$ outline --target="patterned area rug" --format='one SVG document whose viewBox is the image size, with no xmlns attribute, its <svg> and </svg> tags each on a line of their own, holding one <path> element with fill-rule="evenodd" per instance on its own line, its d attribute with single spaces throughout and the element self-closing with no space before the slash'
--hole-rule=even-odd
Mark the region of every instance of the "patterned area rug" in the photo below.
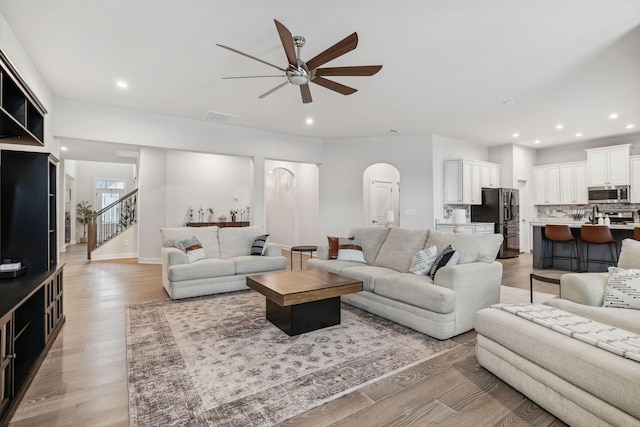
<svg viewBox="0 0 640 427">
<path fill-rule="evenodd" d="M 342 303 L 342 324 L 293 337 L 289 336 L 265 319 L 265 298 L 252 290 L 180 301 L 164 300 L 128 306 L 126 316 L 127 356 L 131 426 L 184 425 L 189 426 L 268 426 L 276 424 L 377 380 L 448 351 L 459 346 L 451 340 L 440 341 Z"/>
</svg>

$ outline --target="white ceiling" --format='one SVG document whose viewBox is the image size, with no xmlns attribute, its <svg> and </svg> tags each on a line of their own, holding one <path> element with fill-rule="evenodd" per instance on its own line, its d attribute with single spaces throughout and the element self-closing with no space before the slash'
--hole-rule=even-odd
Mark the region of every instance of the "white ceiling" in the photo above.
<svg viewBox="0 0 640 427">
<path fill-rule="evenodd" d="M 113 0 L 105 1 L 69 0 L 1 0 L 0 10 L 55 96 L 196 119 L 208 110 L 239 116 L 227 124 L 320 138 L 339 138 L 389 135 L 391 128 L 405 134 L 433 133 L 489 146 L 513 142 L 538 147 L 637 132 L 640 128 L 640 0 L 377 0 L 323 1 L 247 0 L 242 2 L 213 0 Z M 347 97 L 311 83 L 313 103 L 303 105 L 298 88 L 290 85 L 259 101 L 258 96 L 282 82 L 285 78 L 221 80 L 225 76 L 277 74 L 277 70 L 214 45 L 219 42 L 285 68 L 286 60 L 274 23 L 274 17 L 307 41 L 301 56 L 307 60 L 353 32 L 359 33 L 359 47 L 326 66 L 383 64 L 382 70 L 373 77 L 337 77 L 333 79 L 359 90 Z M 130 88 L 121 91 L 114 86 L 117 79 L 126 79 Z M 307 116 L 316 120 L 312 126 L 304 124 Z M 553 128 L 558 122 L 566 126 L 561 132 Z M 620 115 L 616 120 L 607 118 L 613 111 Z M 636 128 L 624 129 L 631 122 Z"/>
</svg>

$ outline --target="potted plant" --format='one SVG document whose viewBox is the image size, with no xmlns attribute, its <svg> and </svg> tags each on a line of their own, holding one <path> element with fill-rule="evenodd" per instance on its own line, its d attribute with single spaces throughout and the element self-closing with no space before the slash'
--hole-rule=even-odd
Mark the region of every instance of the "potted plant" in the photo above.
<svg viewBox="0 0 640 427">
<path fill-rule="evenodd" d="M 214 209 L 212 208 L 208 208 L 209 216 L 209 221 L 211 222 L 215 222 L 214 213 Z"/>
<path fill-rule="evenodd" d="M 83 226 L 83 235 L 80 240 L 81 243 L 86 243 L 86 227 L 88 223 L 89 219 L 89 215 L 92 211 L 92 207 L 88 201 L 82 201 L 77 204 L 77 217 L 76 215 L 77 222 Z"/>
<path fill-rule="evenodd" d="M 238 212 L 238 210 L 230 210 L 231 217 L 231 221 L 234 222 L 236 222 L 236 216 Z"/>
</svg>

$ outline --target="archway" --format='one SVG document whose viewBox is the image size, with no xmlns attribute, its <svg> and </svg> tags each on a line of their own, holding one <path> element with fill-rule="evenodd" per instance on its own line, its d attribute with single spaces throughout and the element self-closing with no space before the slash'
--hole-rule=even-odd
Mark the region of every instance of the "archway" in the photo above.
<svg viewBox="0 0 640 427">
<path fill-rule="evenodd" d="M 391 164 L 383 163 L 377 163 L 368 167 L 363 174 L 363 202 L 364 224 L 371 226 L 400 226 L 400 202 L 399 198 L 400 174 L 397 168 Z"/>
</svg>

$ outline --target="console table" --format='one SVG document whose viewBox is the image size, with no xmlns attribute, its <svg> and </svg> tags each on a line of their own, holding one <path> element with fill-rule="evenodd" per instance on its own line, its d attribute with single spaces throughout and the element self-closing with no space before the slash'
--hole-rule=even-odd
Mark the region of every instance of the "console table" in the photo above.
<svg viewBox="0 0 640 427">
<path fill-rule="evenodd" d="M 200 227 L 213 226 L 217 226 L 221 228 L 226 227 L 246 227 L 250 226 L 250 221 L 237 221 L 235 222 L 191 222 L 186 224 L 186 226 L 191 227 Z"/>
</svg>

